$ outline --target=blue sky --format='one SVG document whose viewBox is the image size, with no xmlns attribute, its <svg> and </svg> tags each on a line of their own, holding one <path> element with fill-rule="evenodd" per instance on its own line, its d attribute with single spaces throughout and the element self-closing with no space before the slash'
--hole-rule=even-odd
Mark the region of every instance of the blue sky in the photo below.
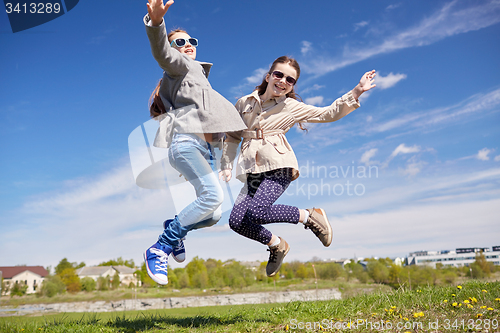
<svg viewBox="0 0 500 333">
<path fill-rule="evenodd" d="M 330 248 L 324 248 L 311 233 L 296 225 L 274 225 L 269 228 L 292 245 L 286 261 L 371 256 L 405 256 L 411 251 L 453 249 L 459 247 L 500 245 L 500 42 L 500 1 L 307 1 L 176 1 L 165 17 L 168 28 L 181 27 L 200 40 L 197 59 L 214 63 L 209 79 L 213 87 L 232 102 L 251 92 L 275 58 L 285 54 L 297 58 L 303 71 L 296 89 L 305 102 L 325 107 L 356 85 L 363 72 L 377 69 L 376 88 L 361 97 L 361 108 L 335 123 L 308 125 L 309 133 L 293 129 L 286 134 L 297 155 L 303 176 L 293 183 L 279 202 L 306 208 L 323 207 L 331 218 L 336 236 Z M 142 252 L 156 240 L 163 220 L 172 216 L 189 194 L 182 184 L 159 190 L 142 189 L 135 184 L 129 157 L 128 138 L 133 130 L 148 120 L 147 100 L 162 72 L 152 57 L 142 20 L 146 10 L 146 1 L 123 0 L 118 7 L 114 1 L 81 1 L 71 12 L 45 24 L 13 35 L 5 12 L 0 14 L 0 266 L 21 264 L 55 266 L 63 257 L 90 265 L 121 256 L 141 264 Z M 186 241 L 188 261 L 193 257 L 267 261 L 266 247 L 233 233 L 226 224 L 231 202 L 226 198 L 223 217 L 216 227 L 190 233 Z M 232 181 L 231 194 L 236 195 L 242 185 Z"/>
</svg>

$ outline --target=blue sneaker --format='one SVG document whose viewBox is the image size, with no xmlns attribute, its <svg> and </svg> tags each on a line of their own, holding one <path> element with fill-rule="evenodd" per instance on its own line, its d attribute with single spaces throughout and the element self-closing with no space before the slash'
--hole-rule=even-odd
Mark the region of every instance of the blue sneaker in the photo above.
<svg viewBox="0 0 500 333">
<path fill-rule="evenodd" d="M 167 269 L 168 259 L 168 255 L 173 251 L 169 246 L 163 245 L 157 242 L 145 251 L 144 256 L 145 261 L 148 274 L 153 280 L 159 284 L 164 285 L 168 284 Z"/>
<path fill-rule="evenodd" d="M 174 247 L 173 246 L 172 256 L 175 261 L 179 263 L 184 262 L 185 260 L 185 248 L 183 240 L 185 240 L 185 238 L 183 238 L 178 240 L 178 245 Z M 164 220 L 163 225 L 163 226 L 165 230 L 168 226 L 173 220 L 174 219 L 169 219 L 165 221 Z"/>
</svg>

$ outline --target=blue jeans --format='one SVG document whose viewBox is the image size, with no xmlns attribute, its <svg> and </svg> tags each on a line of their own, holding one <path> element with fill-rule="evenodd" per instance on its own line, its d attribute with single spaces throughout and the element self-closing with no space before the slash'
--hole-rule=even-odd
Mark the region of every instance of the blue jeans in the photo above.
<svg viewBox="0 0 500 333">
<path fill-rule="evenodd" d="M 210 144 L 193 134 L 175 134 L 172 140 L 169 152 L 169 160 L 171 165 L 178 171 L 192 184 L 195 189 L 197 198 L 179 213 L 159 237 L 159 243 L 171 246 L 176 246 L 178 240 L 184 237 L 188 231 L 208 227 L 217 223 L 221 217 L 221 205 L 223 201 L 223 191 L 216 173 L 216 162 L 213 150 Z"/>
</svg>

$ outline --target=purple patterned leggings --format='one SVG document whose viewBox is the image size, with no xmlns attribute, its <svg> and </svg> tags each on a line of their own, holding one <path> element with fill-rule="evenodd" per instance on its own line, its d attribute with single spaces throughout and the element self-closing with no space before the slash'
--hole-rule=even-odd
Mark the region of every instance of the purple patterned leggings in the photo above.
<svg viewBox="0 0 500 333">
<path fill-rule="evenodd" d="M 285 168 L 270 171 L 258 174 L 248 174 L 245 186 L 237 197 L 235 205 L 232 210 L 229 219 L 229 224 L 232 230 L 248 238 L 258 241 L 265 245 L 271 241 L 272 233 L 261 225 L 263 224 L 284 222 L 297 224 L 299 221 L 299 209 L 293 206 L 278 204 L 273 204 L 284 192 L 292 181 L 292 168 Z"/>
</svg>

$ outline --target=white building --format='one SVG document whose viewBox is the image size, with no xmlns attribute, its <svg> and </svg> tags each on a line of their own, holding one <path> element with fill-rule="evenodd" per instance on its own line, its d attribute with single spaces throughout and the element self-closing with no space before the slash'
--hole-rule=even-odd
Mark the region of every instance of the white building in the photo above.
<svg viewBox="0 0 500 333">
<path fill-rule="evenodd" d="M 138 279 L 134 274 L 135 270 L 129 267 L 125 266 L 91 266 L 87 267 L 83 267 L 75 271 L 80 278 L 89 277 L 97 281 L 99 277 L 105 277 L 113 278 L 116 273 L 120 274 L 119 275 L 120 282 L 122 285 L 129 286 L 130 283 L 137 285 Z"/>
<path fill-rule="evenodd" d="M 491 250 L 488 248 L 458 248 L 454 251 L 419 251 L 410 253 L 407 259 L 407 265 L 427 265 L 435 268 L 437 263 L 440 263 L 446 266 L 450 266 L 459 267 L 468 266 L 476 260 L 476 254 L 482 251 L 487 261 L 491 262 L 496 265 L 500 265 L 500 246 L 494 246 Z"/>
<path fill-rule="evenodd" d="M 48 271 L 44 267 L 40 266 L 8 266 L 4 267 L 0 267 L 0 270 L 3 281 L 5 283 L 6 291 L 2 290 L 2 293 L 9 295 L 12 288 L 15 284 L 19 284 L 28 287 L 26 291 L 27 294 L 31 294 L 36 292 L 38 288 L 42 285 L 44 278 L 49 275 Z"/>
</svg>

